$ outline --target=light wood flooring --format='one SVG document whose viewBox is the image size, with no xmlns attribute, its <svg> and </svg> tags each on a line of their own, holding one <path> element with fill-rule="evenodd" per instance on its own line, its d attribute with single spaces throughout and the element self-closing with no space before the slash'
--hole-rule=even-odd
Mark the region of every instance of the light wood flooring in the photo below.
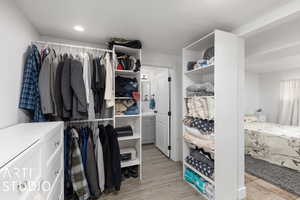
<svg viewBox="0 0 300 200">
<path fill-rule="evenodd" d="M 247 199 L 245 200 L 300 200 L 300 197 L 299 197 L 288 192 L 263 180 L 248 174 L 246 174 L 246 180 L 245 178 L 247 190 Z"/>
<path fill-rule="evenodd" d="M 145 145 L 143 148 L 143 181 L 140 183 L 139 179 L 131 179 L 124 181 L 120 192 L 116 194 L 111 194 L 99 199 L 108 200 L 204 200 L 197 192 L 182 180 L 182 164 L 171 161 L 164 156 L 152 145 Z M 297 197 L 285 191 L 262 180 L 248 174 L 246 174 L 246 183 L 248 196 L 246 200 L 300 200 L 300 197 Z"/>
</svg>

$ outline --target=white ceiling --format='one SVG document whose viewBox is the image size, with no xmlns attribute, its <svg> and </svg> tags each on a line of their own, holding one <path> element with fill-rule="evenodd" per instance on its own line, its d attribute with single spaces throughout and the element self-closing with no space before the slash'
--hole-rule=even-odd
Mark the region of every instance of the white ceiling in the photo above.
<svg viewBox="0 0 300 200">
<path fill-rule="evenodd" d="M 287 20 L 283 23 L 279 24 L 268 29 L 251 36 L 251 37 L 246 39 L 247 68 L 247 70 L 258 73 L 262 73 L 287 70 L 291 69 L 300 68 L 300 13 L 292 17 Z"/>
<path fill-rule="evenodd" d="M 179 55 L 184 46 L 217 28 L 230 31 L 246 23 L 278 6 L 290 1 L 288 0 L 126 0 L 31 0 L 15 0 L 19 6 L 32 23 L 37 29 L 41 35 L 93 43 L 103 44 L 111 37 L 124 37 L 132 39 L 140 39 L 143 43 L 146 50 Z M 83 25 L 86 31 L 82 33 L 74 32 L 72 27 L 78 24 Z"/>
</svg>

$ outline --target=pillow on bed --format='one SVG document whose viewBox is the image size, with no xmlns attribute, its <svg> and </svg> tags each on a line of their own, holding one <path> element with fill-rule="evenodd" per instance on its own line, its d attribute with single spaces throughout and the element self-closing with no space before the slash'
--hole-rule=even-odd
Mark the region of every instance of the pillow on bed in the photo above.
<svg viewBox="0 0 300 200">
<path fill-rule="evenodd" d="M 258 118 L 254 115 L 245 115 L 244 118 L 244 122 L 257 122 L 258 120 Z"/>
</svg>

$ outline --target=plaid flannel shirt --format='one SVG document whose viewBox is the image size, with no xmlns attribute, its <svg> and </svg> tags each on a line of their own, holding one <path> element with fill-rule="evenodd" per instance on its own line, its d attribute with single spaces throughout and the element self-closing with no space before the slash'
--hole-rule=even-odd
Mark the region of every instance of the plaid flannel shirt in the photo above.
<svg viewBox="0 0 300 200">
<path fill-rule="evenodd" d="M 87 180 L 86 178 L 82 160 L 82 157 L 78 142 L 79 138 L 78 132 L 74 129 L 71 129 L 72 134 L 71 153 L 71 177 L 72 181 L 73 189 L 77 196 L 79 200 L 88 200 L 90 197 L 90 193 Z"/>
<path fill-rule="evenodd" d="M 33 117 L 32 121 L 37 122 L 45 121 L 44 115 L 42 114 L 40 97 L 38 83 L 39 73 L 41 65 L 41 58 L 38 50 L 36 46 L 32 45 L 28 50 L 28 54 L 26 60 L 23 76 L 23 81 L 20 98 L 19 107 L 23 109 L 28 110 L 33 113 Z"/>
</svg>

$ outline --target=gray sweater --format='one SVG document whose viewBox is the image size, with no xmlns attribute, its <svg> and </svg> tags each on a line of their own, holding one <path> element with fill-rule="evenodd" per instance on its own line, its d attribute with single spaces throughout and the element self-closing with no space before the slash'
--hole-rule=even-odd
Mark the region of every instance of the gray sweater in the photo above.
<svg viewBox="0 0 300 200">
<path fill-rule="evenodd" d="M 55 59 L 55 55 L 54 53 L 51 49 L 50 52 L 45 58 L 40 71 L 39 77 L 39 81 L 38 86 L 39 84 L 39 90 L 41 98 L 41 105 L 43 114 L 53 114 L 55 113 L 55 109 L 54 94 L 53 95 L 54 87 L 53 89 L 54 84 L 53 81 L 54 81 L 53 77 L 54 71 L 54 65 L 56 64 Z"/>
<path fill-rule="evenodd" d="M 64 64 L 62 68 L 61 75 L 61 92 L 63 103 L 62 117 L 65 118 L 69 118 L 71 117 L 72 103 L 72 98 L 71 79 L 71 59 L 67 57 L 65 57 Z"/>
<path fill-rule="evenodd" d="M 61 83 L 61 87 L 63 103 L 63 118 L 82 119 L 86 119 L 88 115 L 88 109 L 86 95 L 83 78 L 83 70 L 82 63 L 76 59 L 67 58 L 64 65 L 62 70 Z"/>
<path fill-rule="evenodd" d="M 72 105 L 73 103 L 72 115 L 72 119 L 87 119 L 88 117 L 88 107 L 87 103 L 85 87 L 83 77 L 83 69 L 82 64 L 80 61 L 73 59 L 71 62 L 71 86 L 73 93 L 73 98 Z"/>
</svg>

